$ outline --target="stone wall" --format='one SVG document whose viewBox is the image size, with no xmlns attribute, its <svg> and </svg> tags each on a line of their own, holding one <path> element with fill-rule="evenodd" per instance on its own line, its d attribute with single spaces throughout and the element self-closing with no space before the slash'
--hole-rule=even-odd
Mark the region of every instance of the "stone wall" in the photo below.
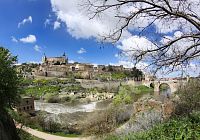
<svg viewBox="0 0 200 140">
<path fill-rule="evenodd" d="M 136 81 L 132 80 L 124 81 L 110 81 L 102 82 L 98 80 L 93 80 L 79 79 L 75 79 L 79 82 L 80 82 L 82 87 L 87 88 L 92 88 L 96 87 L 101 88 L 116 88 L 120 86 L 121 85 L 128 85 L 126 84 L 133 86 L 137 86 L 142 85 L 142 81 Z"/>
</svg>

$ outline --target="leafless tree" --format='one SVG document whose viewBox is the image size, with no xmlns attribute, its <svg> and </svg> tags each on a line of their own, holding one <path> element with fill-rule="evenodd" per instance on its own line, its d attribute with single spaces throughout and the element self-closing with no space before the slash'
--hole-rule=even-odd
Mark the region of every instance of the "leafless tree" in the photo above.
<svg viewBox="0 0 200 140">
<path fill-rule="evenodd" d="M 178 67 L 183 66 L 187 66 L 191 62 L 199 62 L 200 50 L 200 0 L 83 0 L 85 1 L 84 5 L 88 12 L 91 20 L 95 18 L 103 16 L 112 12 L 111 16 L 118 20 L 116 28 L 110 31 L 110 33 L 106 35 L 102 35 L 103 37 L 103 41 L 112 41 L 112 43 L 116 43 L 120 41 L 124 32 L 129 31 L 134 27 L 139 29 L 140 31 L 138 35 L 142 35 L 149 27 L 156 26 L 157 30 L 151 32 L 152 36 L 156 34 L 161 37 L 158 39 L 150 39 L 151 43 L 152 42 L 151 46 L 147 46 L 143 49 L 135 47 L 129 49 L 122 52 L 122 54 L 125 54 L 132 58 L 136 63 L 143 61 L 147 62 L 156 71 L 163 68 L 170 68 L 171 71 Z M 177 31 L 181 32 L 176 36 L 168 35 L 169 33 L 160 31 L 165 29 L 173 31 L 170 33 Z M 148 23 L 144 26 L 139 26 L 144 24 L 142 23 Z M 123 9 L 127 9 L 125 13 Z"/>
</svg>

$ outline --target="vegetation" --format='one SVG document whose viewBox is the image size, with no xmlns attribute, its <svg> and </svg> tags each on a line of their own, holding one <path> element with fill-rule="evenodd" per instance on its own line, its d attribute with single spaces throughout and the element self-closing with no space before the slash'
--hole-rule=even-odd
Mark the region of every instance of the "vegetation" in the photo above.
<svg viewBox="0 0 200 140">
<path fill-rule="evenodd" d="M 60 91 L 60 87 L 58 86 L 51 85 L 53 86 L 47 85 L 49 86 L 39 86 L 27 87 L 24 89 L 25 93 L 23 94 L 31 96 L 29 95 L 31 95 L 37 98 L 38 98 L 46 94 L 47 93 L 57 93 Z"/>
<path fill-rule="evenodd" d="M 116 127 L 120 125 L 131 118 L 130 117 L 129 113 L 127 113 L 127 109 L 126 106 L 122 105 L 123 106 L 112 106 L 110 107 L 105 110 L 101 111 L 97 111 L 90 115 L 87 120 L 83 123 L 84 127 L 84 132 L 82 132 L 86 135 L 94 135 L 99 136 L 104 135 L 115 130 Z"/>
<path fill-rule="evenodd" d="M 33 79 L 35 80 L 31 79 L 23 79 L 21 83 L 21 86 L 30 86 L 30 85 L 34 86 L 38 86 L 51 85 L 57 85 L 61 84 L 59 85 L 70 84 L 77 84 L 78 82 L 73 78 L 61 79 L 56 78 L 52 79 Z"/>
<path fill-rule="evenodd" d="M 160 88 L 161 91 L 166 90 L 169 88 L 170 88 L 168 84 L 161 84 L 159 88 Z"/>
<path fill-rule="evenodd" d="M 10 108 L 14 107 L 16 104 L 20 99 L 20 87 L 19 89 L 20 78 L 17 74 L 14 63 L 15 64 L 17 60 L 17 57 L 13 56 L 12 55 L 8 50 L 2 47 L 0 47 L 0 115 L 1 113 L 0 117 L 1 131 L 5 133 L 1 134 L 0 133 L 0 138 L 8 137 L 15 137 L 16 140 L 20 139 L 19 138 L 17 135 L 15 126 L 13 121 L 9 115 L 7 109 Z"/>
<path fill-rule="evenodd" d="M 131 71 L 116 71 L 111 67 L 113 66 L 108 66 L 108 71 L 106 73 L 98 74 L 96 77 L 96 79 L 99 79 L 103 81 L 114 80 L 122 80 L 128 78 L 138 78 L 136 79 L 140 80 L 138 79 L 143 77 L 143 75 L 142 71 L 141 71 L 134 67 Z"/>
<path fill-rule="evenodd" d="M 19 134 L 18 132 L 20 139 L 21 140 L 43 140 L 41 139 L 31 135 L 23 130 L 22 129 L 18 129 Z"/>
<path fill-rule="evenodd" d="M 175 114 L 175 115 L 180 116 L 184 115 L 188 115 L 192 112 L 196 111 L 200 111 L 200 80 L 198 79 L 193 79 L 195 80 L 190 80 L 187 84 L 180 87 L 179 89 L 176 93 L 179 97 L 180 99 L 180 103 L 179 101 L 176 107 Z"/>
<path fill-rule="evenodd" d="M 170 119 L 165 122 L 155 125 L 152 129 L 142 132 L 136 132 L 130 133 L 126 135 L 110 135 L 105 138 L 105 140 L 127 140 L 131 139 L 142 140 L 144 139 L 151 140 L 196 140 L 200 139 L 200 102 L 199 104 L 200 98 L 200 80 L 198 79 L 192 79 L 194 80 L 190 80 L 187 84 L 183 85 L 177 90 L 176 94 L 177 94 L 179 98 L 176 104 L 174 113 L 172 115 Z"/>
<path fill-rule="evenodd" d="M 148 131 L 135 133 L 131 133 L 127 135 L 118 136 L 111 135 L 113 136 L 109 136 L 104 140 L 196 140 L 200 139 L 200 113 L 194 113 L 189 116 L 181 118 L 178 118 L 172 119 L 164 123 L 157 125 L 150 130 Z"/>
<path fill-rule="evenodd" d="M 113 101 L 114 105 L 127 104 L 133 103 L 135 101 L 144 94 L 147 93 L 149 93 L 153 91 L 153 89 L 142 85 L 140 86 L 135 86 L 123 85 L 119 87 L 119 90 L 117 95 L 115 96 Z"/>
<path fill-rule="evenodd" d="M 2 47 L 0 47 L 0 83 L 0 109 L 2 109 L 6 107 L 9 107 L 14 106 L 19 99 L 21 97 L 19 96 L 20 90 L 19 86 L 20 80 L 20 79 L 17 75 L 14 64 L 16 63 L 17 59 L 14 55 L 13 57 L 10 52 L 6 49 Z"/>
</svg>

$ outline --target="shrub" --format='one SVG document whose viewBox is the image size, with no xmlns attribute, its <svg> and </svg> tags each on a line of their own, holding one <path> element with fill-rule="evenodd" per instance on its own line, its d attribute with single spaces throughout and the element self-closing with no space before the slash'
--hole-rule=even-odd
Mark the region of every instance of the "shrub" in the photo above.
<svg viewBox="0 0 200 140">
<path fill-rule="evenodd" d="M 116 126 L 116 122 L 115 115 L 113 114 L 114 112 L 110 110 L 105 110 L 107 111 L 101 111 L 103 112 L 99 111 L 94 113 L 96 114 L 91 115 L 88 119 L 88 121 L 84 124 L 85 126 L 85 132 L 84 132 L 85 134 L 100 135 L 102 134 L 111 132 Z"/>
<path fill-rule="evenodd" d="M 187 84 L 183 85 L 178 89 L 176 93 L 179 97 L 180 98 L 180 102 L 177 105 L 175 111 L 175 115 L 188 115 L 193 111 L 199 111 L 200 109 L 200 80 L 196 80 L 198 79 L 194 80 L 190 80 Z"/>
<path fill-rule="evenodd" d="M 48 98 L 47 101 L 49 103 L 59 103 L 60 102 L 60 98 L 56 96 L 52 96 Z"/>
<path fill-rule="evenodd" d="M 114 135 L 109 136 L 104 140 L 199 140 L 200 138 L 200 130 L 199 132 L 200 126 L 200 113 L 193 113 L 188 117 L 178 118 L 170 120 L 169 121 L 158 125 L 152 128 L 151 130 L 143 132 L 131 133 L 130 133 L 127 135 L 118 136 Z"/>
<path fill-rule="evenodd" d="M 129 120 L 131 115 L 130 110 L 127 110 L 126 106 L 120 106 L 118 107 L 112 106 L 107 109 L 102 111 L 97 111 L 90 115 L 86 121 L 82 124 L 85 126 L 84 129 L 85 131 L 83 132 L 87 135 L 96 135 L 101 136 L 109 133 L 116 129 L 117 126 L 123 123 L 128 120 Z"/>
<path fill-rule="evenodd" d="M 72 100 L 70 96 L 66 96 L 61 98 L 61 102 L 70 102 Z"/>
</svg>

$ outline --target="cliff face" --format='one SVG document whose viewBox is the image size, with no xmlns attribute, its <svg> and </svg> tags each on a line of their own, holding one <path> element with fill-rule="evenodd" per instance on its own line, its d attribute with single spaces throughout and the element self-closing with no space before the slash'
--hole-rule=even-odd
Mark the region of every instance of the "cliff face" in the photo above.
<svg viewBox="0 0 200 140">
<path fill-rule="evenodd" d="M 17 134 L 16 129 L 14 122 L 11 117 L 7 114 L 8 113 L 4 111 L 0 111 L 0 140 L 20 140 L 20 139 Z"/>
</svg>

